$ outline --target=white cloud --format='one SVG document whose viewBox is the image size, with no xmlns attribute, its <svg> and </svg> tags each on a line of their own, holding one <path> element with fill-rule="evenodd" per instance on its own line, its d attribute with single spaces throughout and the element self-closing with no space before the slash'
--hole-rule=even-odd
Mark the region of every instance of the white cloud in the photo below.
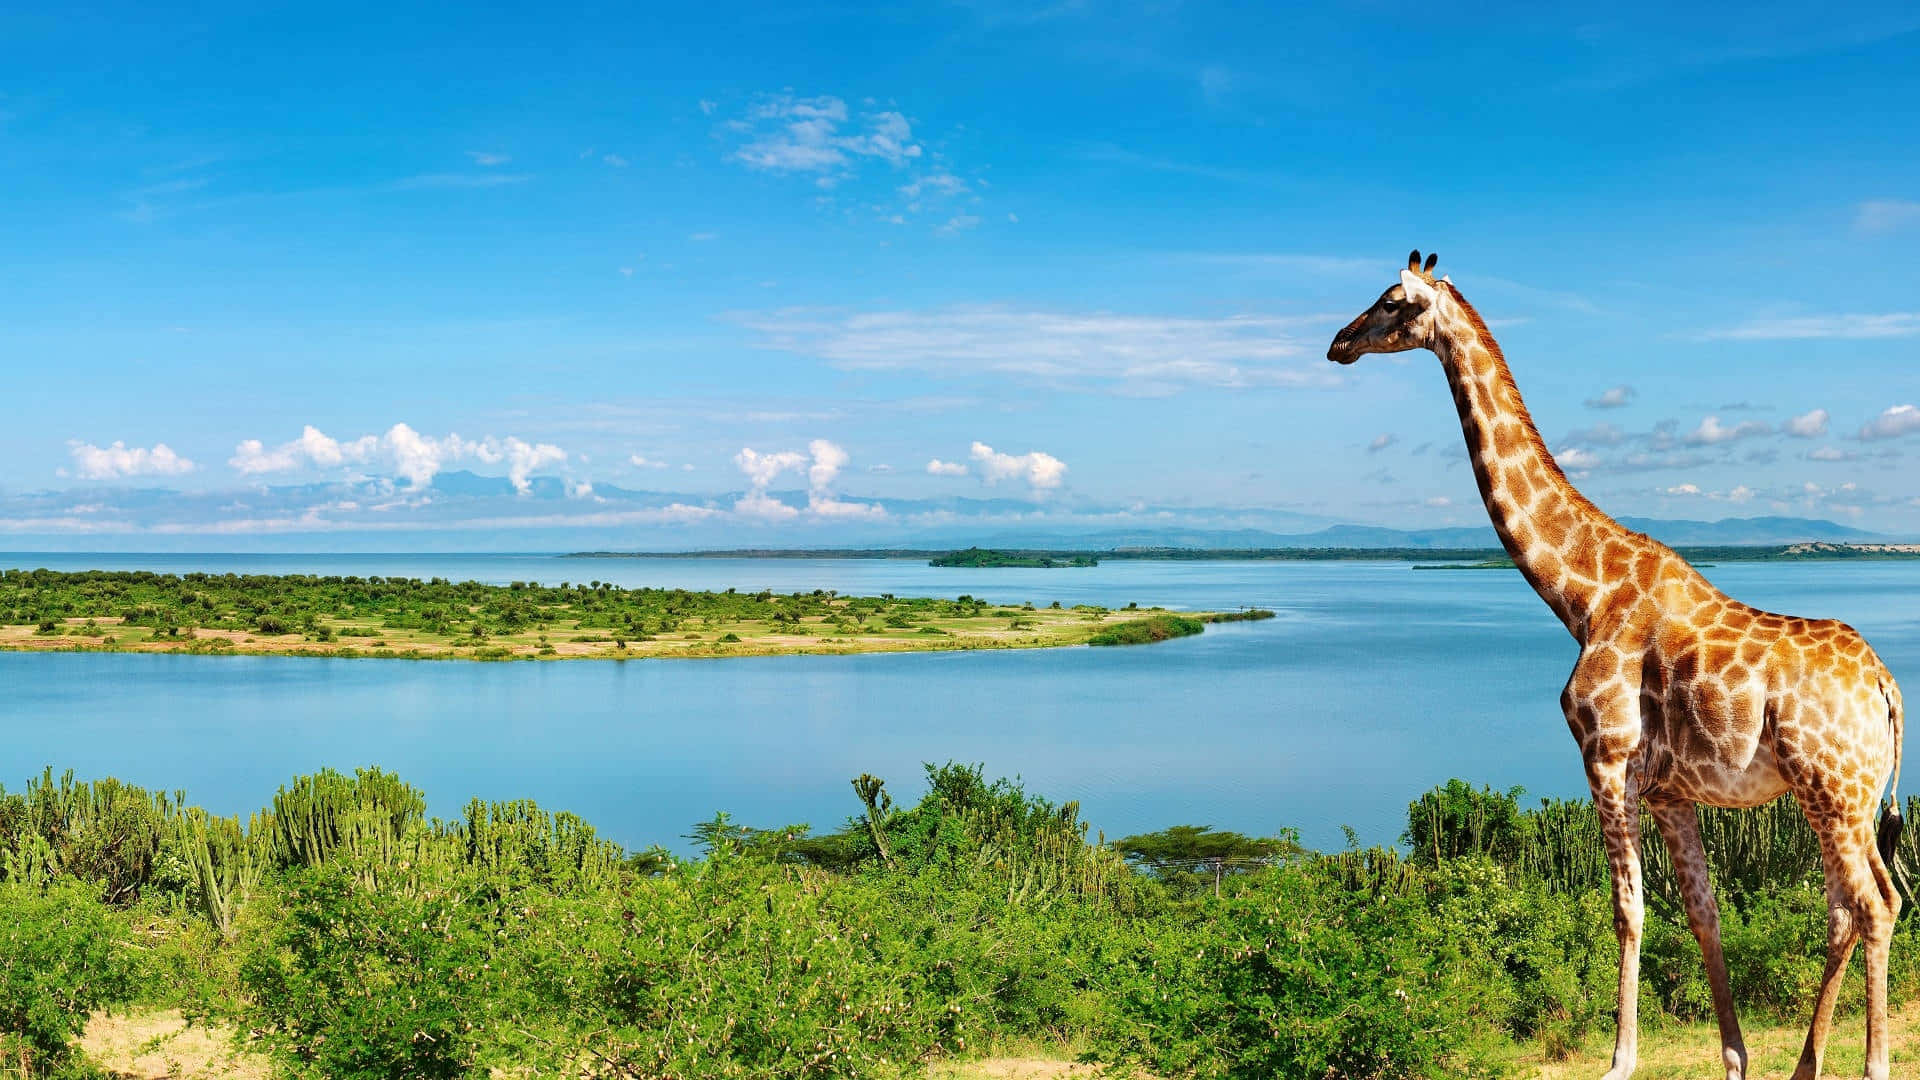
<svg viewBox="0 0 1920 1080">
<path fill-rule="evenodd" d="M 467 155 L 474 163 L 483 167 L 492 167 L 508 163 L 512 160 L 509 154 L 475 151 L 468 151 Z"/>
<path fill-rule="evenodd" d="M 1424 499 L 1424 505 L 1433 508 L 1446 508 L 1453 506 L 1453 500 L 1445 496 L 1435 496 Z"/>
<path fill-rule="evenodd" d="M 935 231 L 949 235 L 974 229 L 982 222 L 978 215 L 967 214 L 959 214 L 951 217 Z"/>
<path fill-rule="evenodd" d="M 1393 433 L 1382 433 L 1371 440 L 1366 448 L 1369 453 L 1375 453 L 1385 449 L 1399 441 L 1397 435 Z"/>
<path fill-rule="evenodd" d="M 796 451 L 763 453 L 744 447 L 734 458 L 735 463 L 746 476 L 753 488 L 764 489 L 783 472 L 800 468 L 806 464 L 806 456 Z"/>
<path fill-rule="evenodd" d="M 1619 408 L 1630 405 L 1638 394 L 1632 386 L 1623 384 L 1609 388 L 1593 398 L 1586 399 L 1584 403 L 1588 408 L 1603 409 Z"/>
<path fill-rule="evenodd" d="M 744 447 L 735 457 L 735 463 L 747 477 L 751 489 L 735 503 L 735 510 L 744 515 L 769 519 L 786 519 L 798 516 L 801 511 L 774 498 L 767 492 L 769 487 L 781 474 L 806 468 L 808 483 L 808 502 L 806 513 L 818 517 L 884 517 L 886 512 L 881 505 L 843 501 L 833 494 L 830 487 L 851 457 L 842 447 L 828 440 L 815 439 L 810 442 L 807 455 L 796 451 L 760 452 Z"/>
<path fill-rule="evenodd" d="M 1065 463 L 1049 454 L 1037 450 L 1018 456 L 999 452 L 983 442 L 976 441 L 971 445 L 970 456 L 980 467 L 980 474 L 986 483 L 993 484 L 1003 479 L 1022 479 L 1038 492 L 1056 488 L 1062 483 L 1067 467 Z"/>
<path fill-rule="evenodd" d="M 815 439 L 810 442 L 809 451 L 812 457 L 812 463 L 808 470 L 809 490 L 822 491 L 827 489 L 850 459 L 850 455 L 841 447 L 825 439 Z"/>
<path fill-rule="evenodd" d="M 1910 312 L 1820 315 L 1754 320 L 1739 326 L 1707 332 L 1699 336 L 1705 340 L 1775 340 L 1840 339 L 1855 340 L 1897 338 L 1920 335 L 1920 313 Z"/>
<path fill-rule="evenodd" d="M 1889 408 L 1859 430 L 1859 439 L 1872 440 L 1898 437 L 1920 430 L 1920 409 L 1911 404 L 1901 404 Z"/>
<path fill-rule="evenodd" d="M 627 158 L 617 154 L 610 153 L 602 156 L 602 161 L 609 166 L 617 168 L 624 168 L 630 164 Z"/>
<path fill-rule="evenodd" d="M 1308 353 L 1302 334 L 1319 329 L 1317 318 L 1247 315 L 1200 319 L 1108 313 L 1058 313 L 995 307 L 956 307 L 923 311 L 831 312 L 811 308 L 737 314 L 735 320 L 762 335 L 761 346 L 822 358 L 843 368 L 866 370 L 920 370 L 955 376 L 1018 375 L 1058 382 L 1116 384 L 1147 391 L 1193 385 L 1322 387 L 1340 384 L 1340 376 L 1319 366 L 1279 368 L 1276 364 Z"/>
<path fill-rule="evenodd" d="M 640 454 L 634 454 L 629 456 L 629 462 L 636 467 L 658 469 L 670 468 L 669 463 L 648 458 Z"/>
<path fill-rule="evenodd" d="M 1783 434 L 1800 438 L 1815 438 L 1823 436 L 1827 433 L 1830 419 L 1828 410 L 1818 408 L 1791 418 L 1784 422 L 1781 429 Z"/>
<path fill-rule="evenodd" d="M 1569 447 L 1553 454 L 1554 460 L 1565 470 L 1588 470 L 1599 466 L 1602 462 L 1601 457 L 1592 451 L 1578 447 Z"/>
<path fill-rule="evenodd" d="M 335 468 L 347 465 L 383 465 L 415 487 L 422 487 L 449 464 L 467 459 L 490 465 L 506 464 L 509 481 L 523 494 L 529 489 L 532 472 L 567 460 L 566 452 L 551 443 L 531 443 L 514 436 L 468 440 L 454 433 L 442 438 L 423 435 L 405 423 L 396 423 L 382 436 L 366 435 L 347 441 L 336 440 L 308 424 L 299 438 L 270 448 L 257 438 L 239 442 L 228 465 L 248 475 L 293 471 L 304 468 Z"/>
<path fill-rule="evenodd" d="M 880 111 L 862 115 L 857 130 L 845 131 L 851 117 L 845 101 L 834 96 L 800 97 L 785 93 L 762 99 L 750 108 L 745 118 L 727 126 L 747 139 L 732 155 L 735 160 L 755 169 L 778 172 L 842 173 L 859 158 L 876 159 L 897 167 L 922 156 L 923 148 L 913 140 L 910 122 L 897 111 Z"/>
<path fill-rule="evenodd" d="M 70 440 L 69 445 L 77 476 L 87 479 L 113 479 L 136 476 L 159 476 L 180 475 L 193 471 L 197 466 L 193 461 L 180 456 L 164 443 L 156 443 L 152 448 L 128 447 L 118 439 L 105 448 L 77 440 Z"/>
<path fill-rule="evenodd" d="M 900 195 L 911 202 L 919 200 L 924 196 L 935 197 L 948 197 L 967 193 L 969 189 L 966 181 L 942 169 L 917 178 L 897 189 Z"/>
<path fill-rule="evenodd" d="M 1692 483 L 1684 483 L 1662 489 L 1663 494 L 1671 496 L 1697 496 L 1702 494 L 1702 490 L 1696 485 Z"/>
<path fill-rule="evenodd" d="M 1745 421 L 1732 426 L 1723 425 L 1716 416 L 1708 415 L 1695 430 L 1684 437 L 1683 443 L 1694 446 L 1718 445 L 1770 433 L 1772 429 L 1767 423 L 1760 421 Z"/>
<path fill-rule="evenodd" d="M 1888 199 L 1884 200 L 1870 200 L 1860 204 L 1854 224 L 1857 231 L 1869 233 L 1881 233 L 1895 231 L 1920 224 L 1920 202 Z"/>
<path fill-rule="evenodd" d="M 1826 462 L 1837 462 L 1851 460 L 1856 456 L 1831 445 L 1823 445 L 1808 452 L 1807 457 L 1811 460 Z"/>
<path fill-rule="evenodd" d="M 965 464 L 956 462 L 946 462 L 936 458 L 929 461 L 926 466 L 926 472 L 931 475 L 942 476 L 966 476 L 969 470 Z"/>
</svg>

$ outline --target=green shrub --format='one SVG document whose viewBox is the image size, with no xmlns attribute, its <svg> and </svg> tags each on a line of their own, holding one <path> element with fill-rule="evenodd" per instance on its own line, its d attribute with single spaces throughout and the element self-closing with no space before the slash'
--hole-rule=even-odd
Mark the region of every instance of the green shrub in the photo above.
<svg viewBox="0 0 1920 1080">
<path fill-rule="evenodd" d="M 1088 645 L 1106 646 L 1144 644 L 1166 640 L 1175 637 L 1199 634 L 1204 631 L 1204 622 L 1197 619 L 1171 615 L 1157 615 L 1113 624 L 1088 639 Z"/>
<path fill-rule="evenodd" d="M 27 885 L 0 885 L 0 1059 L 27 1076 L 69 1075 L 79 1071 L 70 1043 L 83 1029 L 91 1011 L 128 1001 L 135 991 L 137 974 L 126 925 L 99 903 L 96 891 L 79 881 L 63 881 L 45 890 Z"/>
</svg>

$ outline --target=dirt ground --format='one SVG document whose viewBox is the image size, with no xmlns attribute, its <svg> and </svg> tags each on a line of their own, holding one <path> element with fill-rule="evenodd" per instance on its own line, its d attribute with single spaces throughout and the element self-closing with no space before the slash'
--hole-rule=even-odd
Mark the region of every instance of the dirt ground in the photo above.
<svg viewBox="0 0 1920 1080">
<path fill-rule="evenodd" d="M 273 1073 L 264 1056 L 233 1049 L 230 1030 L 190 1027 L 177 1011 L 117 1015 L 99 1014 L 90 1023 L 80 1045 L 91 1059 L 122 1080 L 267 1080 Z M 1720 1075 L 1718 1037 L 1712 1025 L 1643 1028 L 1637 1080 L 1669 1080 Z M 929 1080 L 1099 1080 L 1108 1073 L 1100 1067 L 1034 1054 L 937 1063 L 928 1070 Z M 1805 1033 L 1800 1025 L 1748 1029 L 1749 1080 L 1770 1080 L 1790 1076 Z M 1595 1039 L 1582 1053 L 1564 1061 L 1547 1062 L 1533 1054 L 1516 1059 L 1517 1074 L 1542 1080 L 1590 1080 L 1608 1068 L 1611 1039 Z M 1863 1070 L 1864 1020 L 1856 1014 L 1836 1024 L 1825 1063 L 1825 1075 L 1832 1077 L 1858 1076 Z M 1920 1075 L 1920 1001 L 1897 1012 L 1893 1022 L 1893 1075 Z M 1125 1073 L 1134 1080 L 1152 1080 L 1146 1073 Z"/>
</svg>

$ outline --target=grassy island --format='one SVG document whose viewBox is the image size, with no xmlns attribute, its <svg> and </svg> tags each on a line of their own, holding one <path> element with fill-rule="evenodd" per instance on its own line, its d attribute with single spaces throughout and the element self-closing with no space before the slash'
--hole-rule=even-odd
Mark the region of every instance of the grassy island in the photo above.
<svg viewBox="0 0 1920 1080">
<path fill-rule="evenodd" d="M 990 568 L 1049 568 L 1093 567 L 1099 564 L 1098 557 L 1085 553 L 1057 553 L 971 548 L 934 556 L 929 562 L 929 566 L 940 567 Z"/>
<path fill-rule="evenodd" d="M 519 581 L 505 586 L 389 577 L 257 576 L 94 571 L 76 572 L 0 571 L 0 649 L 452 658 L 491 660 L 584 658 L 705 657 L 1023 648 L 1157 641 L 1200 631 L 1205 623 L 1271 616 L 1271 612 L 1173 612 L 1133 607 L 999 605 L 966 594 L 957 598 L 847 597 L 825 590 L 802 593 L 630 589 L 598 581 L 552 587 Z"/>
</svg>

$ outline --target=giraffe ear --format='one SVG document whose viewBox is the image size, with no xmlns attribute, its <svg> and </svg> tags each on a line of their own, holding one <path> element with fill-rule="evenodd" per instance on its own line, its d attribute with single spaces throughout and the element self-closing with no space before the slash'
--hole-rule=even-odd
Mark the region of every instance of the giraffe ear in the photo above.
<svg viewBox="0 0 1920 1080">
<path fill-rule="evenodd" d="M 1421 253 L 1418 249 L 1414 249 L 1409 255 L 1407 267 L 1409 271 L 1418 271 L 1421 263 Z"/>
<path fill-rule="evenodd" d="M 1409 301 L 1416 303 L 1423 309 L 1431 306 L 1436 296 L 1434 286 L 1415 268 L 1401 272 L 1400 276 L 1402 287 Z"/>
<path fill-rule="evenodd" d="M 1430 279 L 1432 276 L 1432 272 L 1437 263 L 1437 253 L 1430 253 L 1426 259 L 1422 273 Z"/>
</svg>

